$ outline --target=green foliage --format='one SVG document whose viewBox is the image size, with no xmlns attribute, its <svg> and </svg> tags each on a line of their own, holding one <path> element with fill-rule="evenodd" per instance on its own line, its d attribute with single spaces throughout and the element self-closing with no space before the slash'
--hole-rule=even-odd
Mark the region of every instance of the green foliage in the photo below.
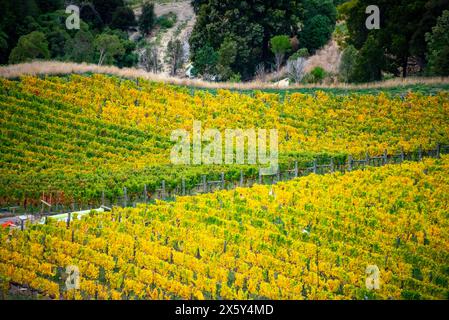
<svg viewBox="0 0 449 320">
<path fill-rule="evenodd" d="M 154 11 L 154 3 L 150 3 L 146 2 L 142 7 L 142 13 L 140 17 L 139 18 L 138 24 L 140 29 L 142 33 L 147 34 L 151 31 L 154 26 L 156 21 L 156 17 Z"/>
<path fill-rule="evenodd" d="M 365 45 L 367 41 L 371 41 L 370 47 L 375 43 L 378 48 L 379 57 L 382 65 L 381 71 L 390 72 L 397 76 L 402 75 L 404 77 L 408 76 L 407 67 L 411 57 L 414 57 L 421 69 L 423 69 L 426 63 L 426 53 L 427 49 L 425 39 L 425 34 L 431 31 L 431 28 L 436 24 L 436 20 L 447 7 L 447 1 L 433 0 L 403 0 L 395 1 L 385 0 L 377 1 L 376 4 L 380 9 L 381 21 L 380 30 L 369 30 L 364 27 L 367 16 L 365 12 L 367 6 L 373 4 L 371 0 L 358 0 L 349 10 L 347 18 L 347 22 L 349 34 L 348 42 L 353 45 L 358 49 L 362 49 Z M 373 77 L 372 74 L 362 78 L 367 81 Z M 376 70 L 375 80 L 382 78 Z M 374 40 L 369 40 L 371 36 Z"/>
<path fill-rule="evenodd" d="M 449 10 L 446 10 L 438 20 L 436 26 L 432 28 L 432 32 L 426 34 L 426 40 L 428 44 L 428 50 L 429 70 L 432 75 L 445 76 L 449 76 L 449 32 L 448 34 L 449 26 Z"/>
<path fill-rule="evenodd" d="M 169 14 L 165 14 L 157 18 L 156 23 L 158 25 L 163 29 L 169 29 L 173 27 L 176 24 L 177 18 L 176 14 L 172 12 L 167 13 Z"/>
<path fill-rule="evenodd" d="M 90 31 L 79 30 L 75 35 L 74 38 L 66 42 L 65 50 L 66 54 L 66 59 L 71 61 L 78 62 L 85 62 L 89 63 L 94 62 L 94 48 L 93 41 L 94 43 L 94 38 Z"/>
<path fill-rule="evenodd" d="M 218 58 L 217 71 L 219 75 L 222 80 L 227 80 L 233 77 L 234 73 L 231 66 L 235 62 L 237 54 L 237 43 L 231 39 L 227 38 L 222 44 L 218 52 Z"/>
<path fill-rule="evenodd" d="M 17 45 L 11 52 L 9 59 L 9 63 L 17 63 L 29 61 L 35 59 L 46 59 L 50 57 L 50 53 L 48 47 L 48 43 L 43 33 L 35 31 L 27 35 L 20 37 Z"/>
<path fill-rule="evenodd" d="M 343 51 L 339 68 L 339 72 L 341 80 L 344 82 L 348 82 L 352 81 L 355 67 L 356 61 L 358 57 L 358 52 L 356 48 L 354 46 L 350 45 Z"/>
<path fill-rule="evenodd" d="M 304 0 L 304 7 L 305 11 L 302 31 L 300 33 L 299 37 L 302 47 L 306 47 L 310 53 L 313 53 L 327 43 L 331 36 L 334 30 L 337 16 L 337 11 L 332 0 Z"/>
<path fill-rule="evenodd" d="M 131 8 L 127 7 L 118 7 L 114 12 L 112 16 L 111 27 L 118 29 L 125 30 L 126 30 L 136 25 L 136 21 L 135 17 L 134 12 Z"/>
<path fill-rule="evenodd" d="M 196 64 L 197 54 L 207 43 L 217 52 L 226 38 L 230 38 L 237 43 L 237 52 L 235 61 L 231 67 L 233 72 L 241 74 L 244 80 L 252 77 L 257 66 L 263 62 L 266 66 L 272 61 L 273 55 L 269 47 L 269 41 L 273 36 L 282 34 L 293 36 L 298 34 L 303 13 L 301 0 L 275 1 L 266 2 L 262 1 L 229 1 L 225 2 L 216 0 L 204 1 L 199 0 L 193 3 L 198 16 L 190 40 L 192 61 Z"/>
<path fill-rule="evenodd" d="M 384 53 L 381 46 L 378 42 L 374 36 L 369 36 L 366 42 L 359 52 L 354 68 L 353 72 L 351 76 L 352 81 L 357 82 L 363 82 L 380 81 L 382 78 L 382 70 L 385 69 L 385 58 Z"/>
<path fill-rule="evenodd" d="M 326 71 L 321 67 L 316 67 L 309 73 L 313 76 L 315 84 L 316 83 L 320 83 L 325 79 L 326 75 Z"/>
<path fill-rule="evenodd" d="M 197 73 L 201 75 L 213 75 L 216 71 L 216 66 L 218 62 L 218 58 L 219 58 L 218 54 L 210 45 L 206 43 L 203 47 L 198 50 L 197 51 L 194 57 L 194 67 Z"/>
<path fill-rule="evenodd" d="M 184 54 L 183 49 L 182 42 L 178 39 L 171 39 L 168 44 L 167 46 L 166 61 L 170 66 L 170 71 L 171 75 L 176 75 L 179 68 L 181 68 L 184 62 L 183 59 Z"/>
<path fill-rule="evenodd" d="M 286 35 L 277 35 L 279 36 L 274 36 L 270 41 L 270 47 L 273 53 L 276 54 L 284 54 L 288 52 L 291 48 L 290 38 Z"/>
<path fill-rule="evenodd" d="M 99 54 L 98 65 L 107 64 L 113 64 L 115 60 L 115 56 L 122 55 L 125 53 L 125 49 L 122 43 L 117 35 L 101 34 L 95 38 L 94 43 L 94 47 Z"/>
<path fill-rule="evenodd" d="M 309 49 L 309 51 L 313 53 L 320 48 L 326 44 L 330 38 L 334 29 L 334 24 L 330 21 L 328 17 L 321 15 L 317 15 L 310 19 L 305 25 L 302 34 L 302 45 Z"/>
</svg>

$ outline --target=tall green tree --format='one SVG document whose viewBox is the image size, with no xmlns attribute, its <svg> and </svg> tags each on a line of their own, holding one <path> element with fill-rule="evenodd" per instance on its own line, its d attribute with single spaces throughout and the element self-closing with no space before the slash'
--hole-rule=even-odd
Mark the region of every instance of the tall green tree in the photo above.
<svg viewBox="0 0 449 320">
<path fill-rule="evenodd" d="M 147 34 L 151 31 L 155 24 L 156 20 L 156 16 L 154 12 L 154 4 L 152 3 L 145 3 L 142 7 L 142 12 L 140 18 L 139 16 L 138 24 L 140 29 L 142 33 Z"/>
<path fill-rule="evenodd" d="M 125 54 L 125 49 L 118 36 L 114 35 L 106 34 L 99 34 L 94 41 L 94 47 L 99 54 L 98 61 L 98 65 L 109 64 L 113 64 L 116 56 Z"/>
<path fill-rule="evenodd" d="M 48 47 L 48 42 L 45 37 L 43 33 L 35 31 L 27 35 L 22 36 L 19 40 L 17 45 L 11 52 L 9 59 L 9 63 L 17 63 L 29 61 L 35 59 L 47 59 L 51 56 Z"/>
<path fill-rule="evenodd" d="M 426 40 L 428 44 L 428 52 L 429 70 L 432 75 L 445 76 L 449 76 L 449 10 L 446 10 L 438 20 L 436 26 L 432 28 L 432 32 L 426 33 Z"/>
<path fill-rule="evenodd" d="M 286 35 L 277 35 L 279 36 L 274 36 L 270 41 L 270 45 L 271 49 L 275 56 L 275 63 L 277 71 L 279 71 L 284 60 L 285 56 L 291 49 L 292 48 L 289 37 Z"/>
</svg>

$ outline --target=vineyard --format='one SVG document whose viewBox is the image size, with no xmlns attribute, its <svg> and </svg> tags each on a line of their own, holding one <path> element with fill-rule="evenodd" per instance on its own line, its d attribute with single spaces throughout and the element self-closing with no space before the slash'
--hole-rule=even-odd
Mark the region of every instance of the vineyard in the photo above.
<svg viewBox="0 0 449 320">
<path fill-rule="evenodd" d="M 426 159 L 420 163 L 407 162 L 403 164 L 360 170 L 344 174 L 312 175 L 272 186 L 257 185 L 250 189 L 245 188 L 192 197 L 181 197 L 175 202 L 160 202 L 135 208 L 115 209 L 111 212 L 95 214 L 68 223 L 49 220 L 46 225 L 29 225 L 24 231 L 1 229 L 0 234 L 0 282 L 23 286 L 33 291 L 36 296 L 69 299 L 340 299 L 447 299 L 449 275 L 449 157 L 444 155 L 441 159 Z M 67 265 L 78 266 L 80 274 L 80 289 L 65 290 L 63 277 Z M 380 271 L 380 290 L 368 291 L 365 286 L 367 265 L 376 265 Z"/>
<path fill-rule="evenodd" d="M 156 192 L 164 180 L 167 190 L 178 188 L 184 179 L 189 189 L 201 182 L 202 176 L 207 175 L 218 180 L 222 171 L 227 180 L 238 180 L 242 171 L 246 177 L 257 179 L 258 167 L 249 165 L 215 166 L 174 166 L 170 164 L 170 133 L 176 129 L 191 130 L 193 121 L 201 121 L 205 127 L 223 130 L 230 128 L 276 128 L 279 133 L 280 170 L 292 169 L 295 162 L 302 168 L 310 166 L 316 158 L 322 164 L 333 160 L 337 164 L 345 163 L 349 157 L 360 158 L 370 155 L 392 154 L 417 150 L 422 146 L 434 149 L 438 143 L 449 143 L 449 93 L 442 91 L 430 96 L 411 92 L 404 96 L 355 94 L 335 95 L 318 91 L 313 94 L 290 93 L 279 94 L 256 91 L 243 93 L 221 90 L 212 93 L 142 80 L 134 81 L 100 75 L 73 75 L 64 77 L 23 77 L 17 80 L 0 79 L 0 114 L 2 151 L 0 155 L 0 205 L 18 204 L 24 207 L 37 204 L 43 196 L 51 203 L 69 205 L 75 202 L 86 204 L 103 196 L 110 199 L 121 196 L 125 187 L 130 195 L 141 194 L 145 187 L 150 195 Z"/>
</svg>

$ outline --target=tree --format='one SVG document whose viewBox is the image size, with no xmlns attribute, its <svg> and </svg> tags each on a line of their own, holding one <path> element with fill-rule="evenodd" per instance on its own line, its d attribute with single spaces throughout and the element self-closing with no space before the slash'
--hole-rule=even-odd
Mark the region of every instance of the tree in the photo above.
<svg viewBox="0 0 449 320">
<path fill-rule="evenodd" d="M 183 57 L 184 55 L 182 43 L 179 39 L 171 39 L 167 45 L 166 60 L 170 67 L 170 73 L 172 76 L 177 74 L 178 69 L 184 64 Z"/>
<path fill-rule="evenodd" d="M 348 82 L 352 81 L 355 66 L 358 55 L 358 51 L 356 50 L 354 46 L 350 45 L 343 51 L 340 63 L 339 70 L 340 76 L 343 82 Z"/>
<path fill-rule="evenodd" d="M 370 37 L 374 37 L 375 42 L 379 47 L 379 52 L 383 61 L 382 71 L 392 72 L 394 75 L 406 77 L 408 74 L 408 67 L 411 56 L 415 57 L 422 69 L 425 65 L 426 55 L 426 49 L 425 34 L 431 31 L 432 26 L 436 25 L 436 20 L 449 5 L 449 0 L 399 0 L 395 1 L 387 0 L 378 0 L 376 3 L 380 10 L 380 30 L 369 30 L 364 27 L 367 16 L 365 12 L 367 6 L 371 5 L 373 1 L 367 0 L 359 0 L 349 9 L 347 23 L 349 36 L 348 43 L 354 45 L 355 48 L 360 50 L 364 46 Z M 371 40 L 371 46 L 374 42 Z"/>
<path fill-rule="evenodd" d="M 49 47 L 51 55 L 51 58 L 61 58 L 65 56 L 65 53 L 66 43 L 71 40 L 70 36 L 66 31 L 62 29 L 59 29 L 48 33 L 47 38 L 49 43 Z"/>
<path fill-rule="evenodd" d="M 204 46 L 197 51 L 192 59 L 194 62 L 194 67 L 197 73 L 204 76 L 210 76 L 216 73 L 216 68 L 218 61 L 218 54 L 207 42 Z"/>
<path fill-rule="evenodd" d="M 127 7 L 118 7 L 114 12 L 112 16 L 112 18 L 111 27 L 123 30 L 126 30 L 136 25 L 136 22 L 134 12 L 131 8 Z"/>
<path fill-rule="evenodd" d="M 95 49 L 99 52 L 98 66 L 104 64 L 102 63 L 111 64 L 114 62 L 114 57 L 118 55 L 122 55 L 125 53 L 125 49 L 122 44 L 118 36 L 114 35 L 104 34 L 100 34 L 95 38 L 94 45 Z"/>
<path fill-rule="evenodd" d="M 85 62 L 89 63 L 94 62 L 94 38 L 92 34 L 88 31 L 83 30 L 79 30 L 75 35 L 73 39 L 66 42 L 65 53 L 66 51 L 66 59 L 71 60 L 75 62 Z"/>
<path fill-rule="evenodd" d="M 229 80 L 234 74 L 231 67 L 234 62 L 235 62 L 237 53 L 237 43 L 228 37 L 222 44 L 218 52 L 217 71 L 220 76 L 221 80 Z"/>
<path fill-rule="evenodd" d="M 309 50 L 310 53 L 314 53 L 318 49 L 325 45 L 330 39 L 335 28 L 337 13 L 336 8 L 332 0 L 304 0 L 304 9 L 305 13 L 304 16 L 303 27 L 300 33 L 299 37 L 301 41 L 301 45 Z"/>
<path fill-rule="evenodd" d="M 441 76 L 449 76 L 449 32 L 448 34 L 449 26 L 449 10 L 445 10 L 442 15 L 437 21 L 436 26 L 432 28 L 432 32 L 426 33 L 426 39 L 428 46 L 428 57 L 429 65 L 428 67 L 431 74 Z"/>
<path fill-rule="evenodd" d="M 20 37 L 17 45 L 11 52 L 9 59 L 9 63 L 18 63 L 32 60 L 37 58 L 40 59 L 47 59 L 51 56 L 48 47 L 48 43 L 43 33 L 35 31 L 27 35 Z"/>
<path fill-rule="evenodd" d="M 304 76 L 304 71 L 306 64 L 306 60 L 304 57 L 300 57 L 296 56 L 296 57 L 289 59 L 287 63 L 287 72 L 289 76 L 289 78 L 294 80 L 296 84 L 297 83 L 300 83 Z"/>
<path fill-rule="evenodd" d="M 355 64 L 353 73 L 351 77 L 354 82 L 363 82 L 380 81 L 382 78 L 382 70 L 385 69 L 385 60 L 384 53 L 381 47 L 374 36 L 369 36 L 366 42 L 359 52 L 357 59 Z"/>
<path fill-rule="evenodd" d="M 162 65 L 159 56 L 159 52 L 157 48 L 154 44 L 148 44 L 143 50 L 140 59 L 141 64 L 144 66 L 145 70 L 149 72 L 158 73 L 161 71 Z"/>
<path fill-rule="evenodd" d="M 314 53 L 318 49 L 322 47 L 327 43 L 331 36 L 334 29 L 334 25 L 331 22 L 328 17 L 321 15 L 317 15 L 312 18 L 306 23 L 302 32 L 302 45 L 309 49 L 310 52 Z"/>
<path fill-rule="evenodd" d="M 289 37 L 285 35 L 274 36 L 270 41 L 271 49 L 275 56 L 275 63 L 277 71 L 279 71 L 283 62 L 286 53 L 290 51 L 291 49 L 291 45 Z"/>
<path fill-rule="evenodd" d="M 239 1 L 201 0 L 194 0 L 194 8 L 198 15 L 189 41 L 192 61 L 196 63 L 197 52 L 201 50 L 206 44 L 210 45 L 215 52 L 219 51 L 226 38 L 232 39 L 237 45 L 236 61 L 231 65 L 232 72 L 241 74 L 243 80 L 251 78 L 254 74 L 257 65 L 261 63 L 268 65 L 273 59 L 273 54 L 270 49 L 270 40 L 273 36 L 285 34 L 292 38 L 299 33 L 301 21 L 303 17 L 302 0 L 268 1 L 252 1 L 247 0 Z"/>
<path fill-rule="evenodd" d="M 156 21 L 156 17 L 154 11 L 154 4 L 152 3 L 145 3 L 142 8 L 142 12 L 138 22 L 139 27 L 142 33 L 147 34 L 151 31 L 154 26 Z"/>
</svg>

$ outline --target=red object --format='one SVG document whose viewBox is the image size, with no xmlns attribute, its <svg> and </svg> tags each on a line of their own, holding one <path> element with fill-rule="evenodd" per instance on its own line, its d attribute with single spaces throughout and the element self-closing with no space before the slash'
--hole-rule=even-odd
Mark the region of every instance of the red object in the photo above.
<svg viewBox="0 0 449 320">
<path fill-rule="evenodd" d="M 15 225 L 12 221 L 8 221 L 6 222 L 1 225 L 3 228 L 14 227 Z"/>
</svg>

